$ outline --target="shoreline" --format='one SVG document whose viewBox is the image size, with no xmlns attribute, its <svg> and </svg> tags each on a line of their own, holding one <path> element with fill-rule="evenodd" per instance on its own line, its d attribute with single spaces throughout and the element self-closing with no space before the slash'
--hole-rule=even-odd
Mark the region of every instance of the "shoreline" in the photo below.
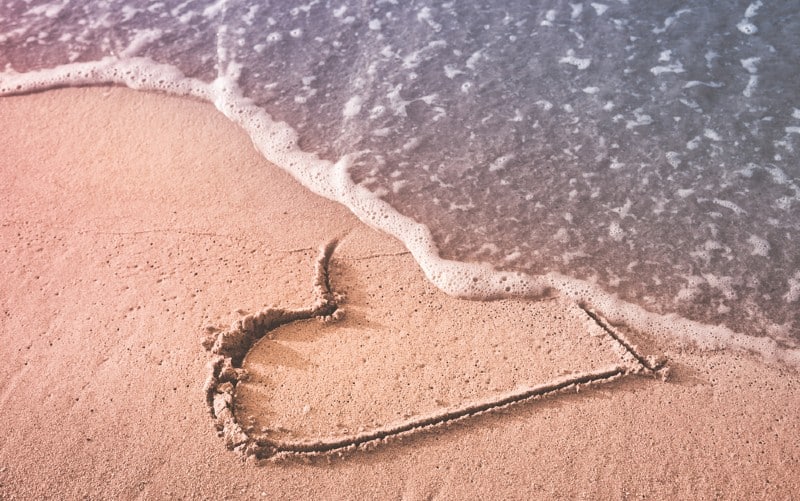
<svg viewBox="0 0 800 501">
<path fill-rule="evenodd" d="M 10 95 L 89 85 L 122 85 L 128 88 L 196 99 L 214 104 L 217 110 L 246 132 L 257 149 L 267 161 L 277 165 L 313 193 L 346 206 L 356 217 L 370 226 L 403 242 L 428 280 L 449 295 L 467 299 L 490 300 L 506 298 L 543 299 L 553 290 L 579 304 L 584 304 L 601 311 L 613 323 L 629 325 L 637 331 L 648 332 L 676 343 L 696 345 L 708 351 L 727 349 L 757 353 L 768 363 L 785 364 L 800 370 L 800 348 L 768 336 L 749 335 L 722 325 L 708 325 L 672 313 L 658 314 L 647 310 L 640 305 L 624 301 L 593 283 L 555 272 L 539 275 L 498 271 L 485 264 L 460 262 L 441 258 L 428 227 L 404 215 L 363 187 L 354 183 L 348 174 L 350 159 L 346 156 L 334 163 L 297 148 L 297 133 L 285 123 L 277 122 L 243 96 L 236 82 L 236 70 L 229 68 L 232 74 L 224 73 L 210 83 L 186 77 L 170 65 L 157 64 L 146 58 L 121 59 L 109 57 L 97 61 L 67 64 L 53 68 L 18 74 L 8 72 L 1 82 L 0 93 Z M 781 326 L 771 325 L 765 327 L 780 330 Z"/>
<path fill-rule="evenodd" d="M 318 245 L 337 237 L 342 242 L 333 263 L 333 289 L 345 293 L 346 316 L 340 324 L 296 324 L 253 352 L 250 409 L 271 408 L 253 420 L 296 433 L 314 434 L 349 418 L 346 428 L 381 423 L 396 413 L 422 413 L 528 384 L 543 384 L 561 375 L 595 369 L 616 358 L 596 336 L 584 336 L 589 325 L 563 302 L 510 300 L 480 302 L 455 299 L 435 289 L 399 242 L 364 225 L 343 207 L 310 193 L 284 172 L 263 160 L 242 131 L 206 103 L 113 87 L 54 90 L 32 95 L 0 98 L 0 118 L 13 126 L 2 140 L 3 270 L 8 282 L 2 287 L 5 368 L 0 369 L 0 402 L 9 437 L 0 448 L 0 492 L 9 497 L 151 496 L 254 497 L 262 496 L 348 498 L 376 495 L 382 497 L 547 496 L 552 498 L 650 496 L 789 498 L 800 486 L 800 445 L 798 373 L 741 352 L 708 352 L 640 334 L 632 340 L 648 354 L 666 353 L 673 373 L 667 382 L 639 377 L 540 400 L 339 458 L 256 466 L 227 451 L 207 415 L 202 388 L 208 356 L 200 344 L 205 326 L 230 324 L 239 308 L 253 312 L 274 305 L 292 308 L 310 304 L 313 261 Z"/>
</svg>

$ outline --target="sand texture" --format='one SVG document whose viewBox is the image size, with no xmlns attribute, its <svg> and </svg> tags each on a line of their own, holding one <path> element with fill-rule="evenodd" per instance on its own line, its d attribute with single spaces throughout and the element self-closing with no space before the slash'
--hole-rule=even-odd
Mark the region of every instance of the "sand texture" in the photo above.
<svg viewBox="0 0 800 501">
<path fill-rule="evenodd" d="M 409 499 L 664 499 L 792 499 L 800 489 L 800 378 L 795 370 L 768 364 L 746 353 L 704 352 L 605 322 L 601 314 L 565 300 L 475 302 L 448 297 L 429 284 L 400 243 L 367 227 L 341 206 L 313 195 L 259 156 L 246 136 L 208 104 L 117 88 L 64 89 L 0 100 L 0 306 L 0 416 L 5 429 L 0 442 L 0 499 L 224 498 Z"/>
</svg>

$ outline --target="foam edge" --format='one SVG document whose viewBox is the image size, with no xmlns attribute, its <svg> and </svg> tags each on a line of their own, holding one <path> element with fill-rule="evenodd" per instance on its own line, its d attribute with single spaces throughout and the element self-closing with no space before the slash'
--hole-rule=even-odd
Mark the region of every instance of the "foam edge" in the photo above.
<svg viewBox="0 0 800 501">
<path fill-rule="evenodd" d="M 286 123 L 273 120 L 269 114 L 243 95 L 236 82 L 236 66 L 232 64 L 211 83 L 187 77 L 174 67 L 141 57 L 124 58 L 108 57 L 98 61 L 66 64 L 49 69 L 20 73 L 10 70 L 0 73 L 0 95 L 22 94 L 62 87 L 113 84 L 126 86 L 132 89 L 162 92 L 180 96 L 189 96 L 210 102 L 224 115 L 245 130 L 258 150 L 267 160 L 288 172 L 305 187 L 314 193 L 345 205 L 364 223 L 399 239 L 411 253 L 430 282 L 447 294 L 467 299 L 540 298 L 556 292 L 599 311 L 613 323 L 625 324 L 637 331 L 648 332 L 709 351 L 731 349 L 758 354 L 765 361 L 800 369 L 800 349 L 781 346 L 771 338 L 750 336 L 735 332 L 727 327 L 707 325 L 671 314 L 662 315 L 646 311 L 640 306 L 625 302 L 590 283 L 555 273 L 534 276 L 518 272 L 501 272 L 484 263 L 463 263 L 441 258 L 431 233 L 427 227 L 401 214 L 370 191 L 354 182 L 348 173 L 350 159 L 346 156 L 334 163 L 299 149 L 297 133 Z"/>
</svg>

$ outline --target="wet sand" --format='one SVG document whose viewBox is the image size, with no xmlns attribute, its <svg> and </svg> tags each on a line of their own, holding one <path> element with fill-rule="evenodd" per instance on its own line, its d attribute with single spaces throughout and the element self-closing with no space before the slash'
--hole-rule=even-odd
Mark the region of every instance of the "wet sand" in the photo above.
<svg viewBox="0 0 800 501">
<path fill-rule="evenodd" d="M 667 380 L 645 369 L 623 345 L 578 306 L 565 300 L 473 302 L 448 297 L 429 284 L 400 243 L 367 227 L 339 205 L 311 194 L 257 154 L 247 137 L 208 104 L 117 88 L 67 89 L 0 99 L 0 187 L 1 317 L 0 412 L 6 431 L 0 445 L 0 494 L 4 498 L 258 497 L 319 498 L 746 498 L 790 499 L 800 488 L 799 373 L 745 353 L 707 352 L 611 326 L 643 355 L 666 355 L 670 370 Z M 319 246 L 336 238 L 339 242 L 327 266 L 330 290 L 344 316 L 336 321 L 300 320 L 262 329 L 239 365 L 248 372 L 228 398 L 219 379 L 208 401 L 209 362 L 226 354 L 208 352 L 202 341 L 237 329 L 260 312 L 311 308 L 320 300 L 313 286 Z M 343 443 L 333 451 L 281 452 L 218 436 L 219 417 L 228 414 L 248 437 L 285 444 Z M 503 405 L 503 397 L 564 383 L 563 387 Z M 346 440 L 400 427 L 405 431 L 349 445 Z M 480 411 L 422 424 L 477 405 Z M 615 368 L 621 372 L 604 379 L 579 379 Z"/>
</svg>

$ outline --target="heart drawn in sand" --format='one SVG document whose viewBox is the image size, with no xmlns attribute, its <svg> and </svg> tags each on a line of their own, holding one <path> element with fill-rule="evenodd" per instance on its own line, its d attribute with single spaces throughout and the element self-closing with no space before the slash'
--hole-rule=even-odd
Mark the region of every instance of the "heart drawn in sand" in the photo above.
<svg viewBox="0 0 800 501">
<path fill-rule="evenodd" d="M 331 288 L 329 271 L 332 255 L 338 243 L 334 241 L 322 247 L 316 261 L 313 287 L 315 300 L 310 307 L 299 309 L 268 308 L 237 320 L 228 330 L 212 330 L 202 344 L 213 355 L 208 365 L 209 373 L 204 387 L 207 405 L 215 427 L 228 448 L 258 459 L 327 454 L 379 443 L 388 439 L 419 433 L 471 417 L 584 386 L 610 382 L 629 375 L 640 374 L 666 376 L 668 369 L 663 359 L 641 355 L 633 345 L 596 312 L 584 306 L 580 307 L 603 335 L 608 337 L 619 357 L 618 363 L 598 369 L 553 378 L 541 384 L 516 386 L 513 390 L 495 394 L 485 398 L 410 416 L 403 419 L 354 433 L 336 434 L 304 439 L 279 439 L 267 428 L 255 433 L 252 426 L 245 426 L 237 413 L 236 398 L 237 386 L 247 380 L 248 374 L 243 365 L 246 355 L 260 339 L 268 337 L 279 327 L 291 323 L 315 318 L 327 322 L 340 320 L 345 313 L 340 304 L 341 299 Z"/>
</svg>

